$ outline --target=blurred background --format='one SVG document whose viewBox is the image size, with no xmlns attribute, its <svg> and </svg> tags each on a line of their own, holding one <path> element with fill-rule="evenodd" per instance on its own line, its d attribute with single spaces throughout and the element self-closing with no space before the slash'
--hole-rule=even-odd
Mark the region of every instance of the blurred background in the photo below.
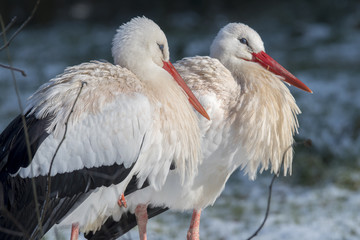
<svg viewBox="0 0 360 240">
<path fill-rule="evenodd" d="M 270 214 L 267 223 L 256 239 L 323 239 L 360 239 L 360 207 L 360 1 L 313 0 L 277 1 L 204 0 L 160 1 L 135 0 L 129 1 L 98 1 L 42 0 L 32 20 L 13 41 L 8 49 L 0 51 L 0 63 L 8 64 L 10 58 L 13 65 L 25 71 L 27 76 L 15 75 L 18 82 L 22 103 L 42 84 L 63 71 L 68 66 L 91 60 L 105 59 L 111 62 L 111 40 L 118 26 L 136 16 L 145 16 L 154 20 L 164 31 L 168 38 L 172 62 L 187 56 L 208 55 L 211 42 L 221 27 L 230 22 L 242 22 L 254 28 L 263 39 L 267 53 L 310 87 L 315 93 L 309 94 L 290 87 L 303 113 L 299 116 L 300 128 L 296 140 L 312 139 L 313 148 L 296 147 L 292 177 L 282 177 L 275 183 Z M 267 173 L 260 174 L 256 181 L 250 181 L 240 170 L 235 172 L 229 181 L 224 192 L 213 207 L 207 208 L 203 213 L 200 232 L 202 239 L 246 239 L 254 232 L 263 219 L 271 175 Z M 167 212 L 149 221 L 149 239 L 184 239 L 192 213 Z M 0 68 L 0 132 L 4 129 L 10 121 L 19 111 L 10 71 Z M 16 15 L 16 22 L 7 33 L 8 38 L 32 12 L 35 1 L 1 0 L 0 5 L 0 14 L 6 26 Z M 138 239 L 136 229 L 122 239 Z M 0 45 L 4 45 L 2 34 Z"/>
</svg>

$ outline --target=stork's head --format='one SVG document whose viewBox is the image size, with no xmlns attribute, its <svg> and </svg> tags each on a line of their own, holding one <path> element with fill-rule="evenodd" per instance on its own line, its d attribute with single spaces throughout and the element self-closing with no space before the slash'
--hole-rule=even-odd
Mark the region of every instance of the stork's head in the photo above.
<svg viewBox="0 0 360 240">
<path fill-rule="evenodd" d="M 284 81 L 307 92 L 312 92 L 308 87 L 297 78 L 289 72 L 266 53 L 265 52 L 264 45 L 258 33 L 247 25 L 240 23 L 230 23 L 221 29 L 212 43 L 210 50 L 210 56 L 218 59 L 228 68 L 232 69 L 245 61 L 255 62 L 277 75 L 281 76 Z"/>
<path fill-rule="evenodd" d="M 144 64 L 150 63 L 150 62 L 162 67 L 164 62 L 169 62 L 169 49 L 167 40 L 165 34 L 155 22 L 145 17 L 137 17 L 120 26 L 113 40 L 112 54 L 114 59 L 115 64 L 128 68 L 136 74 L 139 70 L 144 68 Z"/>
<path fill-rule="evenodd" d="M 158 25 L 151 20 L 145 17 L 137 17 L 120 26 L 113 40 L 112 54 L 114 59 L 115 64 L 119 65 L 128 69 L 134 73 L 137 77 L 143 81 L 156 81 L 162 76 L 164 76 L 164 70 L 168 72 L 172 77 L 180 86 L 184 90 L 195 109 L 205 117 L 209 119 L 208 115 L 169 60 L 169 49 L 167 40 L 165 35 Z"/>
</svg>

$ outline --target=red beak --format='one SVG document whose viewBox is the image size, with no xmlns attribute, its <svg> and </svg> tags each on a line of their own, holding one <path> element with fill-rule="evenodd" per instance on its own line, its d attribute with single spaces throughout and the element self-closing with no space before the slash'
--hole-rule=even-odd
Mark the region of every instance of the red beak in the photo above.
<svg viewBox="0 0 360 240">
<path fill-rule="evenodd" d="M 189 101 L 198 112 L 203 116 L 209 120 L 210 120 L 210 118 L 205 110 L 200 103 L 186 84 L 185 82 L 180 75 L 173 66 L 170 61 L 167 62 L 163 61 L 163 67 L 166 71 L 170 73 L 175 80 L 185 92 L 187 94 Z"/>
<path fill-rule="evenodd" d="M 258 53 L 252 53 L 253 57 L 252 61 L 261 64 L 263 67 L 277 75 L 284 77 L 284 81 L 302 90 L 312 93 L 312 90 L 306 86 L 306 85 L 293 75 L 289 72 L 272 58 L 267 54 L 263 51 L 262 51 Z"/>
</svg>

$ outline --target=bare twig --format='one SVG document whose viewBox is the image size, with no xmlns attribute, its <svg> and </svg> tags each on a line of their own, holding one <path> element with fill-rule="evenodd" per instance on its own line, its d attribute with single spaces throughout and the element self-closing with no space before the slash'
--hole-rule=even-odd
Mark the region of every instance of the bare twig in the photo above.
<svg viewBox="0 0 360 240">
<path fill-rule="evenodd" d="M 12 26 L 16 21 L 17 16 L 16 18 L 16 16 L 12 18 L 10 22 L 0 34 L 1 37 L 2 35 L 2 34 L 6 33 Z"/>
<path fill-rule="evenodd" d="M 26 73 L 22 70 L 11 66 L 5 65 L 0 63 L 0 67 L 12 70 L 12 71 L 16 71 L 21 73 L 24 77 L 26 77 Z"/>
<path fill-rule="evenodd" d="M 281 164 L 278 173 L 274 174 L 274 175 L 269 186 L 269 193 L 267 202 L 267 206 L 264 218 L 262 222 L 258 228 L 247 240 L 250 240 L 256 236 L 261 230 L 265 224 L 267 220 L 269 214 L 271 201 L 272 193 L 272 188 L 276 178 L 280 175 L 281 168 L 283 167 L 285 156 L 288 150 L 292 149 L 293 146 L 300 145 L 311 146 L 311 139 L 310 141 L 309 139 L 302 142 L 296 143 L 298 142 L 295 142 L 289 146 L 288 147 L 284 152 L 283 154 Z"/>
<path fill-rule="evenodd" d="M 14 231 L 9 229 L 0 228 L 0 231 L 12 234 L 13 235 L 18 236 L 19 234 L 23 234 L 20 236 L 24 236 L 27 239 L 29 239 L 29 235 L 25 228 L 22 225 L 6 208 L 2 207 L 1 208 L 1 214 L 8 219 L 13 222 L 16 226 L 21 232 Z"/>
<path fill-rule="evenodd" d="M 12 65 L 12 63 L 9 50 L 7 47 L 9 46 L 5 30 L 5 26 L 2 17 L 1 13 L 0 15 L 0 22 L 3 34 L 4 44 L 4 46 L 6 49 L 8 60 L 12 76 L 13 83 L 17 98 L 18 104 L 20 111 L 22 122 L 24 128 L 24 132 L 26 144 L 28 158 L 30 163 L 31 162 L 32 156 L 30 145 L 28 130 L 26 123 L 25 117 L 23 113 L 23 108 L 21 102 L 19 90 L 15 76 Z M 35 182 L 33 178 L 32 179 L 32 183 L 33 193 L 35 204 L 35 209 L 38 221 L 40 225 L 41 225 L 40 218 L 40 214 L 38 206 L 38 200 L 36 190 Z M 23 23 L 21 29 L 19 28 L 17 32 L 18 33 L 20 32 L 23 27 L 25 27 L 28 22 L 31 18 L 27 18 L 29 19 Z M 42 234 L 43 232 L 42 227 L 40 226 L 41 232 Z M 37 5 L 34 9 L 35 10 L 37 9 Z M 33 16 L 34 12 L 34 10 L 32 14 Z M 17 35 L 13 36 L 13 38 Z M 1 51 L 3 48 L 0 49 Z"/>
<path fill-rule="evenodd" d="M 21 237 L 24 237 L 24 233 L 23 232 L 19 232 L 7 229 L 7 228 L 0 227 L 0 232 L 2 232 L 6 233 L 10 235 Z"/>
<path fill-rule="evenodd" d="M 0 51 L 1 51 L 9 46 L 14 38 L 17 36 L 28 23 L 33 17 L 35 13 L 37 10 L 38 6 L 40 2 L 40 0 L 37 0 L 33 9 L 30 15 L 23 23 L 14 33 L 8 40 L 9 41 L 4 41 L 4 45 L 0 47 Z M 5 34 L 5 26 L 2 30 L 3 34 Z"/>
<path fill-rule="evenodd" d="M 10 54 L 8 47 L 13 39 L 17 36 L 33 17 L 38 7 L 40 0 L 38 0 L 35 5 L 33 9 L 31 14 L 15 32 L 8 40 L 6 34 L 6 33 L 16 21 L 16 17 L 13 17 L 10 23 L 5 27 L 1 14 L 0 15 L 0 20 L 2 32 L 1 32 L 0 36 L 3 36 L 4 42 L 4 46 L 0 47 L 0 51 L 7 49 L 7 55 L 9 64 L 8 66 L 1 64 L 0 66 L 4 68 L 10 69 L 11 71 L 14 87 L 16 94 L 20 111 L 22 122 L 24 128 L 24 132 L 29 162 L 31 162 L 32 156 L 30 145 L 28 130 L 26 123 L 25 117 L 23 114 L 23 110 L 20 98 L 19 90 L 17 84 L 14 72 L 15 71 L 21 72 L 23 76 L 26 76 L 25 72 L 12 66 Z M 13 217 L 12 214 L 5 209 L 2 209 L 3 214 L 6 214 L 8 218 L 12 220 L 17 227 L 21 230 L 23 236 L 25 236 L 28 240 L 29 235 L 23 227 L 18 221 L 18 220 Z M 38 206 L 38 202 L 35 183 L 34 179 L 32 179 L 32 184 L 34 200 L 35 209 L 37 216 L 38 221 L 41 226 L 40 215 Z M 13 235 L 19 235 L 19 233 L 15 231 L 3 229 L 2 230 Z M 41 233 L 43 233 L 42 227 L 40 226 Z"/>
</svg>

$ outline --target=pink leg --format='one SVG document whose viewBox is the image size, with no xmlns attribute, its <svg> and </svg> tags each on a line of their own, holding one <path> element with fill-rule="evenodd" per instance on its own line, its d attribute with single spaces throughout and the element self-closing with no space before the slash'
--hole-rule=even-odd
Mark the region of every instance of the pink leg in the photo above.
<svg viewBox="0 0 360 240">
<path fill-rule="evenodd" d="M 190 226 L 188 231 L 187 234 L 187 240 L 199 240 L 199 231 L 200 221 L 201 213 L 201 209 L 199 210 L 195 210 L 194 208 L 193 213 Z"/>
<path fill-rule="evenodd" d="M 73 223 L 72 226 L 71 234 L 71 238 L 69 239 L 74 240 L 78 240 L 79 232 L 79 224 L 77 223 Z"/>
<path fill-rule="evenodd" d="M 146 227 L 148 219 L 147 210 L 147 205 L 143 204 L 138 204 L 135 210 L 135 214 L 137 221 L 139 233 L 140 240 L 146 240 L 147 238 L 146 231 Z"/>
<path fill-rule="evenodd" d="M 118 203 L 119 207 L 123 207 L 126 208 L 127 206 L 126 200 L 125 199 L 124 194 L 121 194 L 121 195 L 118 200 Z"/>
</svg>

